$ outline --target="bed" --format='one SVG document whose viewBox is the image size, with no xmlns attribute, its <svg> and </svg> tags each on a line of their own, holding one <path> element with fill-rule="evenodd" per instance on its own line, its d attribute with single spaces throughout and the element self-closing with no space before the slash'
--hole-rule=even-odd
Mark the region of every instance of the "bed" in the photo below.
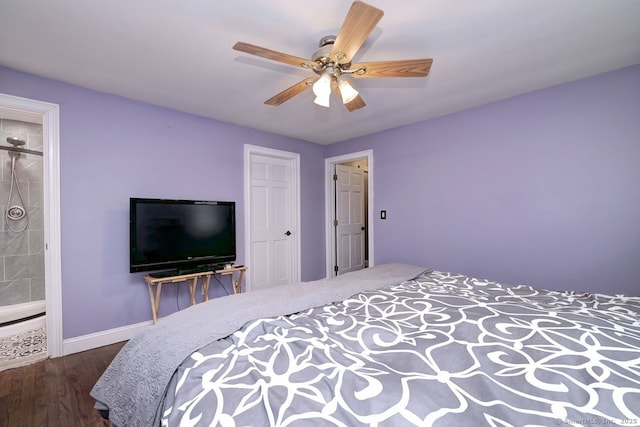
<svg viewBox="0 0 640 427">
<path fill-rule="evenodd" d="M 166 317 L 126 344 L 91 391 L 97 409 L 108 415 L 113 426 L 318 426 L 403 425 L 452 426 L 640 425 L 640 297 L 549 291 L 526 286 L 509 286 L 491 281 L 404 264 L 387 264 L 333 278 L 214 299 Z"/>
</svg>

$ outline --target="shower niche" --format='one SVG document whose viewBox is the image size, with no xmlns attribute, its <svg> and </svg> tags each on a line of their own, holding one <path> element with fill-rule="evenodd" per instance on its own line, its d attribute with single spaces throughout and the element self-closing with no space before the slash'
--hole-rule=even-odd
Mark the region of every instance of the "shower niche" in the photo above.
<svg viewBox="0 0 640 427">
<path fill-rule="evenodd" d="M 43 137 L 41 124 L 5 119 L 0 119 L 0 162 L 1 168 L 0 195 L 1 216 L 0 223 L 0 323 L 20 320 L 3 317 L 3 311 L 9 313 L 20 312 L 16 307 L 29 306 L 44 306 L 45 293 L 44 266 L 44 223 L 43 208 L 44 204 L 43 181 Z M 33 316 L 32 311 L 25 316 Z"/>
</svg>

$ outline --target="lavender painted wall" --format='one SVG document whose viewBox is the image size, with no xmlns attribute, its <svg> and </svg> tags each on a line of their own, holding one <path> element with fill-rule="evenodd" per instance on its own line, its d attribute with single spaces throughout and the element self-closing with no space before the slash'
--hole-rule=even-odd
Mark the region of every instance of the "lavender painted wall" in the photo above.
<svg viewBox="0 0 640 427">
<path fill-rule="evenodd" d="M 527 283 L 538 287 L 640 295 L 640 86 L 640 65 L 524 95 L 462 112 L 327 147 L 327 157 L 373 148 L 374 158 L 374 209 L 378 218 L 380 209 L 387 209 L 388 220 L 375 220 L 375 262 L 404 261 L 515 284 Z"/>
<path fill-rule="evenodd" d="M 128 274 L 128 210 L 129 196 L 219 200 L 233 200 L 238 203 L 237 210 L 239 262 L 244 262 L 243 147 L 245 143 L 301 153 L 302 280 L 318 279 L 324 275 L 324 248 L 315 242 L 323 240 L 323 146 L 187 114 L 85 89 L 0 67 L 0 92 L 60 104 L 61 222 L 63 314 L 63 334 L 66 339 L 150 320 L 149 296 L 140 274 Z M 159 314 L 165 315 L 188 305 L 188 293 L 185 285 L 176 296 L 176 286 L 167 286 L 164 290 Z M 213 297 L 223 292 L 219 290 L 210 292 Z"/>
<path fill-rule="evenodd" d="M 636 66 L 436 119 L 326 147 L 269 134 L 92 91 L 0 67 L 0 92 L 59 104 L 61 121 L 61 187 L 63 314 L 65 339 L 149 320 L 148 294 L 139 274 L 128 274 L 128 197 L 149 196 L 237 200 L 240 242 L 243 238 L 242 145 L 247 143 L 301 153 L 302 179 L 302 271 L 304 281 L 319 278 L 324 272 L 323 224 L 323 158 L 371 148 L 374 152 L 374 211 L 388 210 L 388 220 L 375 222 L 376 262 L 405 261 L 512 283 L 528 283 L 539 287 L 639 294 L 638 282 L 640 246 L 640 151 L 638 118 L 640 111 L 640 66 Z M 161 316 L 187 305 L 186 288 L 177 297 L 171 286 L 163 297 Z"/>
</svg>

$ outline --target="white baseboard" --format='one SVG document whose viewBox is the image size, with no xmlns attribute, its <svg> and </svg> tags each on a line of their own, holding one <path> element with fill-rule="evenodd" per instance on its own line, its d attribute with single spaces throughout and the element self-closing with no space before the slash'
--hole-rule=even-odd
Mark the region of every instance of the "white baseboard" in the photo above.
<svg viewBox="0 0 640 427">
<path fill-rule="evenodd" d="M 84 351 L 128 340 L 135 336 L 147 327 L 153 324 L 152 320 L 140 323 L 112 329 L 86 335 L 63 340 L 63 355 L 67 355 Z"/>
</svg>

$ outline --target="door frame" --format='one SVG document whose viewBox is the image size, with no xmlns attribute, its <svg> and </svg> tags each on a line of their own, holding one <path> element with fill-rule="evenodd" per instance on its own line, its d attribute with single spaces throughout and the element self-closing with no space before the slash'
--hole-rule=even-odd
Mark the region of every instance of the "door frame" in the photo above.
<svg viewBox="0 0 640 427">
<path fill-rule="evenodd" d="M 4 118 L 30 122 L 41 123 L 43 128 L 43 171 L 44 193 L 44 234 L 45 250 L 44 254 L 45 266 L 45 289 L 47 352 L 49 357 L 58 357 L 63 356 L 62 289 L 61 270 L 60 204 L 60 162 L 59 105 L 47 102 L 14 96 L 0 93 L 0 116 Z"/>
<path fill-rule="evenodd" d="M 295 283 L 301 281 L 301 221 L 300 166 L 300 154 L 281 150 L 246 144 L 244 146 L 244 204 L 245 208 L 244 217 L 245 245 L 245 263 L 248 267 L 245 285 L 247 290 L 251 290 L 251 284 L 252 272 L 250 255 L 251 257 L 251 212 L 250 191 L 251 187 L 250 168 L 250 157 L 254 154 L 272 157 L 289 161 L 291 166 L 293 191 L 294 199 L 291 206 L 294 232 L 292 236 L 295 240 L 293 246 L 293 252 L 295 259 L 292 261 L 293 271 L 292 277 Z"/>
<path fill-rule="evenodd" d="M 375 265 L 374 252 L 374 229 L 373 206 L 374 196 L 373 173 L 374 169 L 373 158 L 373 149 L 361 151 L 333 157 L 325 158 L 325 254 L 326 266 L 325 273 L 327 278 L 334 277 L 334 261 L 336 256 L 335 245 L 335 236 L 333 224 L 333 213 L 335 210 L 335 188 L 333 178 L 334 165 L 367 158 L 368 174 L 367 198 L 368 208 L 367 216 L 368 227 L 366 231 L 368 235 L 368 266 L 371 267 Z"/>
</svg>

